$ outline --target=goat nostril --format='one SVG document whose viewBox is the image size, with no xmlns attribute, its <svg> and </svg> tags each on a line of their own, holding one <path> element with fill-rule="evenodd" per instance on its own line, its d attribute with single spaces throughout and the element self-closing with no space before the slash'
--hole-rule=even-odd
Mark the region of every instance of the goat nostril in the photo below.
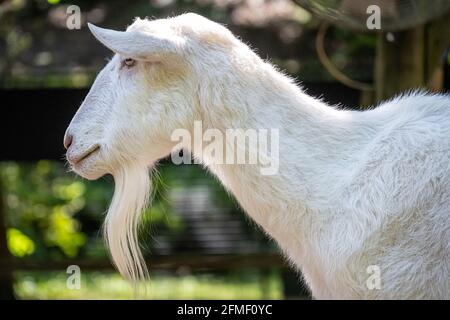
<svg viewBox="0 0 450 320">
<path fill-rule="evenodd" d="M 64 139 L 64 143 L 63 143 L 66 150 L 69 148 L 73 141 L 73 136 L 69 134 L 65 135 Z"/>
</svg>

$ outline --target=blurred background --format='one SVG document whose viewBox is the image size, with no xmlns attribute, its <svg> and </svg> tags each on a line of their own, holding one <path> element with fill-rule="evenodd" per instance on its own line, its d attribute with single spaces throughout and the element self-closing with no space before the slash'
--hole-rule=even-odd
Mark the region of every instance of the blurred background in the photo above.
<svg viewBox="0 0 450 320">
<path fill-rule="evenodd" d="M 173 0 L 105 1 L 11 0 L 0 3 L 0 299 L 133 299 L 133 290 L 112 268 L 101 237 L 101 225 L 113 191 L 113 179 L 108 176 L 92 183 L 77 177 L 65 167 L 62 143 L 64 131 L 93 81 L 111 53 L 95 40 L 86 27 L 87 22 L 123 31 L 134 17 L 165 17 L 191 11 L 225 24 L 262 56 L 299 80 L 309 94 L 346 108 L 363 109 L 408 89 L 421 88 L 436 91 L 449 91 L 450 0 Z M 210 175 L 196 165 L 176 166 L 165 160 L 160 163 L 153 206 L 144 215 L 141 239 L 151 275 L 150 288 L 145 297 L 151 299 L 309 299 L 309 292 L 299 281 L 302 275 L 291 270 L 273 243 L 247 218 L 238 205 Z M 81 289 L 67 287 L 67 269 L 72 264 L 81 268 Z M 67 21 L 73 12 L 67 10 L 71 4 L 80 7 L 80 29 L 68 29 Z M 366 20 L 373 14 L 366 9 L 372 5 L 380 8 L 380 25 Z"/>
</svg>

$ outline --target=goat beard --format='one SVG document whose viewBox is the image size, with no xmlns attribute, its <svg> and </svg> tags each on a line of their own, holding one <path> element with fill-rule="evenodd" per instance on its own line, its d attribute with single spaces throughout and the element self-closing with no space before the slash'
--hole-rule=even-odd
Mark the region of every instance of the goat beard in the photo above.
<svg viewBox="0 0 450 320">
<path fill-rule="evenodd" d="M 138 237 L 138 228 L 142 214 L 147 207 L 149 201 L 151 189 L 149 171 L 148 167 L 136 164 L 123 165 L 114 172 L 115 189 L 113 198 L 106 217 L 104 225 L 104 237 L 110 253 L 113 263 L 122 276 L 136 284 L 140 280 L 145 280 L 148 276 L 148 271 L 142 254 L 139 246 Z"/>
</svg>

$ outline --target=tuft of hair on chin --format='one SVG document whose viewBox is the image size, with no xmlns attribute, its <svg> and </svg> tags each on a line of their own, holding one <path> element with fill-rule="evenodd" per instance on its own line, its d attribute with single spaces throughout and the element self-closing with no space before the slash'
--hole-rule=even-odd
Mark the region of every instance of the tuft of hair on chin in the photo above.
<svg viewBox="0 0 450 320">
<path fill-rule="evenodd" d="M 104 222 L 103 233 L 113 263 L 122 276 L 127 280 L 131 282 L 134 288 L 135 296 L 139 296 L 142 290 L 146 291 L 145 288 L 146 280 L 148 280 L 148 271 L 138 241 L 138 229 L 143 212 L 147 207 L 151 197 L 151 184 L 150 171 L 148 167 L 134 163 L 123 165 L 113 173 L 115 185 L 114 194 Z"/>
</svg>

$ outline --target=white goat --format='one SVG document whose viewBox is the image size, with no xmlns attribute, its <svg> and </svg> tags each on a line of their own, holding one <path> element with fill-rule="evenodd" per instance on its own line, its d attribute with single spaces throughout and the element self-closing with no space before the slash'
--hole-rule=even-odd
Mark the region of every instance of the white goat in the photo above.
<svg viewBox="0 0 450 320">
<path fill-rule="evenodd" d="M 75 172 L 88 179 L 95 179 L 110 172 L 115 178 L 115 194 L 105 222 L 106 237 L 115 265 L 125 277 L 134 280 L 147 275 L 137 243 L 136 228 L 150 191 L 148 170 L 161 158 L 167 156 L 175 145 L 170 134 L 179 127 L 191 130 L 195 120 L 201 120 L 204 127 L 224 131 L 228 128 L 278 128 L 280 139 L 279 174 L 261 175 L 256 165 L 223 165 L 211 163 L 203 157 L 204 165 L 215 174 L 246 211 L 279 245 L 291 262 L 300 269 L 315 298 L 450 298 L 450 96 L 415 93 L 394 99 L 368 111 L 337 110 L 306 94 L 289 79 L 260 58 L 223 26 L 195 14 L 185 14 L 173 18 L 150 21 L 137 19 L 124 33 L 90 26 L 91 31 L 98 40 L 116 54 L 99 74 L 89 93 L 67 130 L 64 143 L 67 149 L 67 158 Z M 372 286 L 369 280 L 378 267 L 381 282 Z"/>
</svg>

